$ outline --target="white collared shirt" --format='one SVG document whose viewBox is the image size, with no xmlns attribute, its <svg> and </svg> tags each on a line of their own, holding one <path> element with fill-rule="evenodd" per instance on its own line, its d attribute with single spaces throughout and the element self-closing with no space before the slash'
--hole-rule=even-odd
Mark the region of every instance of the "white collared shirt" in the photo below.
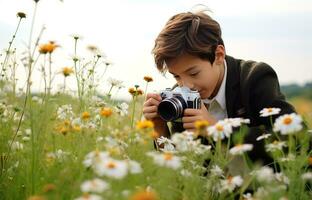
<svg viewBox="0 0 312 200">
<path fill-rule="evenodd" d="M 227 74 L 227 65 L 225 59 L 224 62 L 224 74 L 222 82 L 218 92 L 216 96 L 212 99 L 202 99 L 202 100 L 205 104 L 209 104 L 208 112 L 212 115 L 213 115 L 216 120 L 221 120 L 227 118 L 226 99 L 225 91 Z"/>
</svg>

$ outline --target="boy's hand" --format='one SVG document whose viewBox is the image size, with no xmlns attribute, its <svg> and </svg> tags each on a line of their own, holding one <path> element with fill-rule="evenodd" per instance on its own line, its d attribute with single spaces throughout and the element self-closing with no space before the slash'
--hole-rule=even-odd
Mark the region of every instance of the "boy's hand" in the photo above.
<svg viewBox="0 0 312 200">
<path fill-rule="evenodd" d="M 182 119 L 184 129 L 188 130 L 189 131 L 194 131 L 195 129 L 195 122 L 199 120 L 204 120 L 208 121 L 210 125 L 215 124 L 217 121 L 207 110 L 205 106 L 201 100 L 201 109 L 189 109 L 189 108 L 184 110 L 184 115 Z"/>
<path fill-rule="evenodd" d="M 157 112 L 158 106 L 162 99 L 160 95 L 156 93 L 148 93 L 146 97 L 146 100 L 143 105 L 143 113 L 144 117 L 148 120 L 150 120 L 157 124 L 161 123 L 165 123 L 165 121 L 160 118 Z"/>
</svg>

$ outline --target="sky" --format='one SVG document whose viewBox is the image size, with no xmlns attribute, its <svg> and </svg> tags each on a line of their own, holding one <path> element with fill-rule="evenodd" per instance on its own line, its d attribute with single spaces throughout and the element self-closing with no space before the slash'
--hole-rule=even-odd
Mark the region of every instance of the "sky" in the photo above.
<svg viewBox="0 0 312 200">
<path fill-rule="evenodd" d="M 145 87 L 143 76 L 148 75 L 155 79 L 149 86 L 149 91 L 157 91 L 172 85 L 175 81 L 170 74 L 163 76 L 156 69 L 151 51 L 154 45 L 154 41 L 160 31 L 171 16 L 177 13 L 191 11 L 195 4 L 204 4 L 212 11 L 210 15 L 220 23 L 227 54 L 239 59 L 260 61 L 268 63 L 277 73 L 281 84 L 297 83 L 302 84 L 312 80 L 312 0 L 306 0 L 209 0 L 203 1 L 189 0 L 71 0 L 39 0 L 34 32 L 34 38 L 38 35 L 42 26 L 47 27 L 40 42 L 46 42 L 50 40 L 56 41 L 61 46 L 56 52 L 53 68 L 56 72 L 64 66 L 69 66 L 73 64 L 70 58 L 73 54 L 73 42 L 71 35 L 79 35 L 83 37 L 78 46 L 78 54 L 86 55 L 85 49 L 86 45 L 97 45 L 113 64 L 107 71 L 98 89 L 103 92 L 108 90 L 107 78 L 111 77 L 123 81 L 126 87 L 117 94 L 128 99 L 127 89 L 135 84 Z M 15 30 L 17 23 L 16 13 L 20 11 L 27 13 L 27 17 L 22 23 L 13 45 L 24 50 L 28 41 L 34 5 L 33 0 L 0 0 L 0 51 L 6 48 Z M 43 84 L 39 72 L 35 72 L 33 87 Z M 69 77 L 68 82 L 70 88 L 74 89 L 74 77 Z M 19 69 L 19 76 L 21 81 L 25 76 L 25 69 Z M 56 76 L 55 83 L 61 84 L 63 80 L 61 76 Z"/>
</svg>

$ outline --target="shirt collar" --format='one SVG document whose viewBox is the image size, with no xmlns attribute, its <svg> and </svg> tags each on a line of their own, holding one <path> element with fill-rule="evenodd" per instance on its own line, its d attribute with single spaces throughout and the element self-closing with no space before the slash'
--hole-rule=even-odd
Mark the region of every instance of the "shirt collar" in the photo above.
<svg viewBox="0 0 312 200">
<path fill-rule="evenodd" d="M 224 61 L 224 74 L 222 82 L 218 92 L 216 96 L 212 99 L 203 99 L 203 102 L 206 103 L 210 104 L 211 103 L 214 101 L 218 101 L 217 102 L 221 107 L 224 110 L 226 110 L 226 104 L 225 89 L 227 74 L 227 65 L 225 59 Z"/>
</svg>

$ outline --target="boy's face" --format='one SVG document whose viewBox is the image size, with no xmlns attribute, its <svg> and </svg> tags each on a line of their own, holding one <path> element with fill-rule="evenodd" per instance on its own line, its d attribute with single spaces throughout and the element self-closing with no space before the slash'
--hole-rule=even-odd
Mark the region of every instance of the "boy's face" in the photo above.
<svg viewBox="0 0 312 200">
<path fill-rule="evenodd" d="M 215 95 L 218 81 L 221 73 L 221 69 L 223 66 L 223 62 L 224 56 L 221 58 L 216 56 L 215 62 L 212 65 L 208 60 L 204 60 L 198 57 L 188 54 L 182 54 L 182 55 L 174 59 L 167 63 L 168 71 L 173 75 L 177 82 L 179 86 L 185 86 L 190 88 L 199 92 L 202 99 L 211 98 Z"/>
</svg>

